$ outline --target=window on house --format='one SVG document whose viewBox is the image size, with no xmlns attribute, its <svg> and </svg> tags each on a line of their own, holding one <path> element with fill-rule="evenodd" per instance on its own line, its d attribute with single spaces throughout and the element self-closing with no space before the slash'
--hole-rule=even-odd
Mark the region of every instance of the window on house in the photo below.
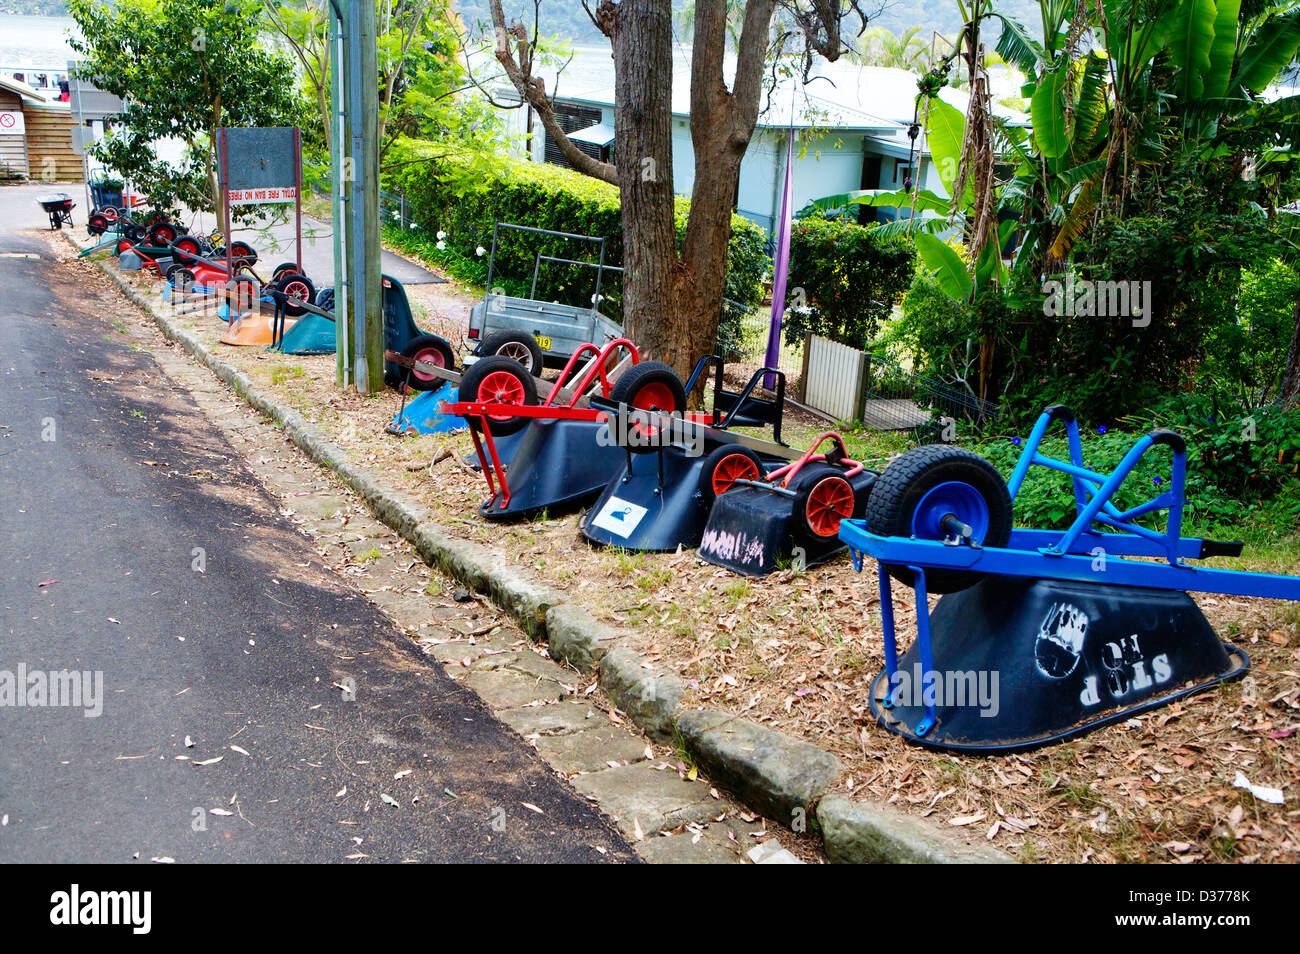
<svg viewBox="0 0 1300 954">
<path fill-rule="evenodd" d="M 594 109 L 557 103 L 554 106 L 554 113 L 558 124 L 564 132 L 569 133 L 597 124 L 601 119 L 601 111 Z M 545 162 L 568 168 L 573 167 L 560 151 L 559 147 L 549 134 L 545 136 Z M 609 148 L 580 142 L 575 144 L 581 151 L 594 158 L 607 161 Z"/>
</svg>

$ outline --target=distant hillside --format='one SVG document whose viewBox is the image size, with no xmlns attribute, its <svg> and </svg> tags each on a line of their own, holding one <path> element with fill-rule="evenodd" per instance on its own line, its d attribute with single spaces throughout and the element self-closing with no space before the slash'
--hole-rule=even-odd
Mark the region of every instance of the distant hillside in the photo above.
<svg viewBox="0 0 1300 954">
<path fill-rule="evenodd" d="M 956 33 L 962 25 L 955 0 L 890 0 L 881 16 L 871 19 L 870 26 L 882 26 L 897 34 L 914 26 L 923 26 L 922 35 L 928 37 L 932 31 L 948 34 Z M 579 0 L 541 0 L 541 29 L 545 35 L 557 35 L 578 44 L 601 42 L 605 39 L 590 21 Z M 1042 34 L 1038 0 L 1002 0 L 998 8 L 1018 19 L 1035 35 Z M 478 22 L 489 23 L 490 17 L 487 0 L 453 0 L 453 4 L 470 27 Z M 531 0 L 502 0 L 507 19 L 517 18 L 531 25 L 534 7 Z M 673 11 L 680 11 L 690 0 L 673 0 Z M 996 27 L 990 38 L 990 47 L 996 39 Z M 594 10 L 595 0 L 589 0 Z"/>
<path fill-rule="evenodd" d="M 0 14 L 34 15 L 49 16 L 65 16 L 67 11 L 63 0 L 0 0 Z"/>
</svg>

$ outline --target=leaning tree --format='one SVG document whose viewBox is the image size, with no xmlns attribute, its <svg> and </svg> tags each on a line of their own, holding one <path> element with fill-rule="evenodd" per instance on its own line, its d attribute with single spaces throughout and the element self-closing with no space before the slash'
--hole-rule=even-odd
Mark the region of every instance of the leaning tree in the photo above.
<svg viewBox="0 0 1300 954">
<path fill-rule="evenodd" d="M 868 23 L 860 0 L 746 0 L 734 57 L 734 77 L 727 84 L 728 12 L 739 0 L 695 0 L 690 79 L 690 121 L 695 173 L 689 216 L 680 244 L 675 229 L 672 154 L 673 13 L 671 0 L 600 0 L 587 14 L 611 42 L 615 71 L 615 161 L 610 164 L 588 155 L 569 139 L 557 119 L 543 79 L 535 74 L 537 33 L 515 20 L 508 24 L 500 0 L 489 0 L 495 35 L 495 55 L 521 99 L 535 111 L 547 133 L 574 169 L 620 187 L 624 258 L 623 305 L 626 334 L 684 375 L 696 357 L 712 348 L 720 320 L 731 216 L 743 157 L 756 127 L 770 57 L 791 49 L 794 38 L 802 37 L 803 68 L 807 73 L 816 54 L 833 61 L 847 50 L 842 27 L 852 23 L 859 35 Z"/>
</svg>

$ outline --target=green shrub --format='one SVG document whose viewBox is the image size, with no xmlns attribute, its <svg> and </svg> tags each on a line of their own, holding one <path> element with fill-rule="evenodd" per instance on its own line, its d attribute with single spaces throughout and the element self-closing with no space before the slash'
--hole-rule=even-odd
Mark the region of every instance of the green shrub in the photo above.
<svg viewBox="0 0 1300 954">
<path fill-rule="evenodd" d="M 912 281 L 915 268 L 915 251 L 910 241 L 902 238 L 882 238 L 872 228 L 819 218 L 806 218 L 795 224 L 791 239 L 789 283 L 791 299 L 797 307 L 799 295 L 793 290 L 802 289 L 807 309 L 792 307 L 784 325 L 788 342 L 800 341 L 808 331 L 860 349 L 868 349 L 881 322 L 888 317 Z"/>
<path fill-rule="evenodd" d="M 1272 521 L 1283 515 L 1275 530 L 1295 532 L 1300 494 L 1300 410 L 1283 411 L 1276 405 L 1252 407 L 1231 396 L 1212 392 L 1170 398 L 1124 421 L 1124 429 L 1081 423 L 1085 465 L 1102 474 L 1113 470 L 1141 434 L 1157 426 L 1176 431 L 1188 441 L 1184 528 L 1236 538 L 1263 513 Z M 1034 466 L 1015 503 L 1018 525 L 1048 529 L 1066 529 L 1076 515 L 1069 476 Z M 1112 501 L 1121 509 L 1134 506 L 1168 488 L 1171 477 L 1171 452 L 1158 447 L 1148 451 Z M 981 442 L 973 448 L 994 463 L 1005 476 L 1009 476 L 1023 446 L 1019 437 L 998 437 Z M 1064 428 L 1058 424 L 1041 446 L 1042 453 L 1068 461 Z M 1163 531 L 1165 516 L 1164 512 L 1143 517 L 1142 524 Z"/>
<path fill-rule="evenodd" d="M 487 255 L 478 255 L 478 248 L 490 249 L 494 223 L 503 222 L 605 238 L 605 263 L 618 266 L 623 260 L 619 192 L 614 186 L 555 165 L 527 162 L 501 157 L 487 174 L 464 175 L 468 162 L 445 157 L 432 161 L 420 161 L 429 145 L 408 141 L 399 146 L 385 181 L 387 188 L 404 194 L 429 256 L 461 279 L 481 285 L 487 281 Z M 499 234 L 492 284 L 513 295 L 529 295 L 537 254 L 596 263 L 600 254 L 597 245 L 503 229 Z M 761 278 L 768 267 L 765 233 L 746 219 L 733 214 L 725 297 L 750 306 L 761 297 Z M 541 262 L 535 297 L 575 305 L 589 305 L 595 289 L 595 269 Z M 622 284 L 618 272 L 605 272 L 601 283 L 602 311 L 616 320 L 622 320 Z M 677 198 L 676 221 L 679 239 L 683 236 L 690 202 Z"/>
<path fill-rule="evenodd" d="M 1287 352 L 1294 327 L 1294 311 L 1300 290 L 1300 269 L 1280 259 L 1271 259 L 1254 268 L 1243 270 L 1237 304 L 1237 320 L 1218 329 L 1209 347 L 1211 355 L 1207 370 L 1216 375 L 1239 382 L 1252 389 L 1271 392 L 1283 371 Z"/>
</svg>

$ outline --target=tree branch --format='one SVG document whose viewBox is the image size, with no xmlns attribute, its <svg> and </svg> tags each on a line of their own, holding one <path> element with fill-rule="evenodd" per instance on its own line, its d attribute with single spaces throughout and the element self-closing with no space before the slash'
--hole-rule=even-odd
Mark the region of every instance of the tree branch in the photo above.
<svg viewBox="0 0 1300 954">
<path fill-rule="evenodd" d="M 555 142 L 561 153 L 575 170 L 592 177 L 618 185 L 618 173 L 615 165 L 591 157 L 577 147 L 560 126 L 545 91 L 544 79 L 532 75 L 531 46 L 526 28 L 516 21 L 507 29 L 501 0 L 489 0 L 495 35 L 495 55 L 521 99 L 535 110 L 547 133 Z"/>
</svg>

